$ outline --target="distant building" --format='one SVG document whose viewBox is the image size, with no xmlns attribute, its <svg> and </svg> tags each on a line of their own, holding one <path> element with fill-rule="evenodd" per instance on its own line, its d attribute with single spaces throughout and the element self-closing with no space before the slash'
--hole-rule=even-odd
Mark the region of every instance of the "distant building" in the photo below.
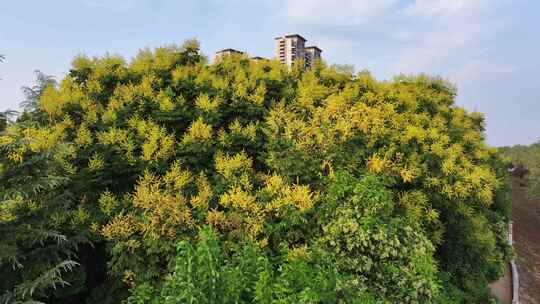
<svg viewBox="0 0 540 304">
<path fill-rule="evenodd" d="M 306 39 L 300 35 L 296 34 L 293 34 L 275 38 L 276 42 L 276 57 L 282 64 L 286 64 L 290 67 L 295 61 L 299 59 L 303 59 L 305 63 L 306 67 L 311 67 L 312 62 L 317 59 L 320 59 L 321 57 L 322 50 L 316 46 L 312 46 L 306 47 Z"/>
<path fill-rule="evenodd" d="M 216 62 L 217 61 L 223 57 L 225 56 L 229 56 L 235 54 L 244 54 L 244 52 L 236 50 L 231 48 L 227 48 L 219 51 L 215 53 L 214 61 Z"/>
<path fill-rule="evenodd" d="M 258 61 L 265 60 L 269 60 L 266 58 L 258 56 L 253 56 L 255 57 L 251 57 L 251 60 Z"/>
<path fill-rule="evenodd" d="M 275 38 L 276 44 L 276 57 L 281 63 L 291 67 L 295 61 L 300 59 L 304 61 L 306 67 L 310 68 L 314 60 L 321 59 L 322 50 L 316 46 L 306 46 L 306 39 L 300 35 L 294 34 Z M 215 53 L 214 62 L 218 62 L 222 57 L 234 54 L 245 54 L 244 52 L 229 48 L 218 51 Z M 249 59 L 257 61 L 264 60 L 268 60 L 265 58 L 256 56 Z"/>
<path fill-rule="evenodd" d="M 305 48 L 305 57 L 306 65 L 309 67 L 311 67 L 312 62 L 315 60 L 320 60 L 322 51 L 321 49 L 315 46 L 309 46 Z"/>
</svg>

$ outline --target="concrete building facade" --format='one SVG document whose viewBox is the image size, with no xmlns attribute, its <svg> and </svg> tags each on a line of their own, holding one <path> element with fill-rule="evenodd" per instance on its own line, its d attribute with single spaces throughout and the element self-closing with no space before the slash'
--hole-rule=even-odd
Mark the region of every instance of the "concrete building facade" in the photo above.
<svg viewBox="0 0 540 304">
<path fill-rule="evenodd" d="M 322 50 L 315 46 L 306 46 L 307 39 L 297 34 L 293 34 L 275 38 L 276 44 L 276 57 L 281 63 L 291 67 L 295 61 L 300 59 L 304 60 L 306 67 L 311 67 L 311 65 L 314 60 L 321 59 Z"/>
<path fill-rule="evenodd" d="M 305 48 L 305 56 L 306 66 L 311 67 L 312 62 L 316 60 L 320 60 L 321 58 L 321 56 L 322 50 L 316 46 L 310 46 Z"/>
<path fill-rule="evenodd" d="M 322 50 L 316 46 L 306 46 L 307 39 L 297 34 L 293 34 L 275 38 L 276 46 L 276 57 L 281 63 L 291 67 L 296 60 L 303 60 L 307 68 L 310 68 L 314 60 L 321 59 Z M 236 54 L 245 54 L 244 52 L 234 49 L 228 48 L 219 51 L 215 53 L 214 62 L 218 62 L 222 57 Z M 258 61 L 267 59 L 260 57 L 251 57 L 251 59 Z"/>
<path fill-rule="evenodd" d="M 227 48 L 216 52 L 214 58 L 214 62 L 215 62 L 219 61 L 222 57 L 227 56 L 234 54 L 244 54 L 244 52 L 236 50 L 231 48 Z"/>
</svg>

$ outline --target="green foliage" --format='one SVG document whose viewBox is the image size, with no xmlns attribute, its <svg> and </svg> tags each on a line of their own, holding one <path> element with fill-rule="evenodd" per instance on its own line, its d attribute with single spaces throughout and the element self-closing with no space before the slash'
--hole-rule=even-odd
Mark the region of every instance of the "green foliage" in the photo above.
<svg viewBox="0 0 540 304">
<path fill-rule="evenodd" d="M 280 255 L 271 257 L 255 243 L 249 241 L 236 245 L 226 250 L 222 248 L 223 244 L 211 229 L 205 227 L 200 231 L 198 239 L 195 245 L 185 242 L 178 242 L 176 256 L 172 262 L 170 273 L 166 275 L 164 281 L 156 287 L 148 282 L 139 285 L 132 290 L 127 302 L 131 304 L 148 303 L 308 303 L 339 303 L 357 303 L 369 303 L 371 296 L 351 289 L 338 290 L 339 274 L 332 266 L 329 259 L 324 259 L 320 252 L 309 250 L 305 247 L 290 250 L 285 247 Z"/>
<path fill-rule="evenodd" d="M 148 291 L 153 289 L 152 285 L 143 284 L 134 289 L 128 303 L 239 303 L 249 297 L 253 299 L 258 273 L 262 272 L 268 261 L 260 256 L 260 249 L 252 244 L 246 244 L 236 250 L 229 258 L 223 253 L 216 235 L 206 228 L 199 233 L 199 240 L 195 246 L 183 241 L 177 245 L 177 253 L 172 262 L 171 273 L 166 276 L 160 291 L 148 295 Z"/>
<path fill-rule="evenodd" d="M 510 147 L 505 147 L 499 148 L 500 153 L 508 158 L 512 165 L 514 170 L 514 175 L 520 177 L 523 183 L 527 186 L 532 197 L 536 198 L 540 198 L 540 141 L 528 146 L 518 145 Z"/>
<path fill-rule="evenodd" d="M 378 297 L 394 302 L 406 302 L 419 303 L 432 302 L 438 295 L 440 287 L 437 280 L 437 267 L 433 258 L 434 248 L 432 244 L 426 237 L 418 223 L 395 211 L 391 192 L 385 188 L 380 178 L 370 175 L 365 176 L 358 180 L 346 173 L 339 172 L 335 183 L 330 186 L 328 206 L 323 211 L 322 216 L 329 218 L 322 224 L 323 233 L 320 239 L 336 257 L 335 265 L 340 273 L 345 273 L 351 275 L 351 287 L 373 291 Z"/>
<path fill-rule="evenodd" d="M 6 293 L 0 297 L 0 303 L 32 303 L 33 301 L 29 300 L 38 292 L 42 293 L 41 297 L 45 296 L 45 291 L 52 288 L 56 289 L 57 285 L 63 287 L 70 284 L 62 278 L 64 272 L 71 271 L 79 264 L 72 261 L 66 260 L 41 273 L 39 276 L 29 281 L 27 280 L 20 284 L 14 287 L 12 291 Z"/>
<path fill-rule="evenodd" d="M 13 122 L 13 118 L 18 114 L 16 111 L 11 110 L 7 110 L 3 112 L 0 112 L 0 133 L 6 129 L 8 125 L 12 123 Z"/>
<path fill-rule="evenodd" d="M 318 61 L 308 70 L 297 64 L 290 69 L 276 61 L 253 61 L 243 56 L 229 56 L 210 66 L 193 39 L 180 46 L 173 45 L 141 51 L 130 63 L 118 56 L 75 57 L 69 74 L 56 85 L 43 81 L 29 91 L 40 95 L 30 115 L 7 127 L 0 137 L 0 242 L 2 246 L 0 293 L 20 296 L 18 286 L 37 286 L 32 299 L 60 303 L 82 302 L 95 303 L 216 303 L 487 303 L 486 283 L 497 278 L 510 255 L 504 238 L 509 206 L 505 163 L 484 142 L 482 114 L 470 113 L 454 105 L 455 88 L 440 79 L 422 75 L 379 82 L 366 71 L 355 74 L 346 66 L 329 67 Z M 75 262 L 73 271 L 50 272 L 65 261 Z M 71 285 L 57 286 L 61 280 Z"/>
<path fill-rule="evenodd" d="M 62 156 L 65 148 L 61 145 L 55 146 L 45 153 L 26 153 L 27 161 L 14 167 L 5 157 L 25 144 L 23 139 L 18 138 L 10 144 L 2 146 L 2 171 L 0 178 L 0 269 L 3 279 L 0 285 L 3 301 L 7 303 L 17 300 L 41 299 L 50 298 L 51 290 L 72 285 L 63 276 L 70 272 L 77 271 L 78 263 L 72 260 L 76 255 L 77 247 L 86 242 L 85 229 L 81 229 L 84 214 L 76 210 L 70 198 L 72 194 L 64 188 L 68 181 L 65 164 L 52 158 Z M 66 217 L 71 219 L 72 223 L 66 224 L 60 221 L 60 210 L 69 210 Z"/>
<path fill-rule="evenodd" d="M 25 99 L 20 103 L 20 107 L 23 109 L 23 113 L 21 115 L 18 120 L 21 121 L 29 121 L 45 123 L 46 119 L 45 113 L 41 110 L 39 105 L 39 101 L 41 97 L 44 93 L 47 88 L 51 87 L 55 88 L 59 85 L 53 76 L 47 75 L 38 70 L 35 71 L 36 82 L 32 87 L 24 86 L 21 89 Z"/>
</svg>

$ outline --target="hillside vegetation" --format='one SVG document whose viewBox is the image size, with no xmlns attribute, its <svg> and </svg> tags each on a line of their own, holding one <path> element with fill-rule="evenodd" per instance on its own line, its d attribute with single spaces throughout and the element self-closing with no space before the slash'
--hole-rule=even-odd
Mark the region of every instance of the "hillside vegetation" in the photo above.
<svg viewBox="0 0 540 304">
<path fill-rule="evenodd" d="M 537 199 L 540 198 L 540 141 L 529 146 L 521 145 L 517 145 L 509 147 L 505 147 L 499 148 L 500 153 L 504 156 L 508 158 L 514 170 L 513 174 L 520 178 L 522 183 L 527 186 L 529 193 L 532 197 Z"/>
<path fill-rule="evenodd" d="M 130 62 L 115 56 L 74 58 L 71 70 L 58 86 L 47 85 L 36 105 L 0 135 L 0 301 L 8 304 L 34 300 L 50 303 L 298 303 L 488 303 L 491 299 L 486 285 L 501 276 L 511 253 L 504 239 L 510 206 L 505 178 L 506 165 L 484 141 L 484 120 L 480 113 L 470 113 L 454 105 L 455 89 L 438 78 L 397 76 L 393 81 L 377 81 L 366 72 L 355 75 L 319 62 L 309 71 L 298 65 L 290 69 L 276 61 L 253 61 L 237 55 L 209 65 L 193 40 L 182 45 L 143 50 Z"/>
</svg>

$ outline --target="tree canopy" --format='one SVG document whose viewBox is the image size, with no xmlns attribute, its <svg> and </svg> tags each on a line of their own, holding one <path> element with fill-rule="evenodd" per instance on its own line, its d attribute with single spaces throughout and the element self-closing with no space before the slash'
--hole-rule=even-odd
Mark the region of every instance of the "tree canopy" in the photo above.
<svg viewBox="0 0 540 304">
<path fill-rule="evenodd" d="M 502 275 L 511 253 L 504 236 L 509 213 L 505 162 L 484 141 L 484 119 L 480 113 L 470 113 L 454 105 L 455 88 L 441 79 L 425 76 L 399 76 L 391 81 L 377 81 L 366 71 L 356 74 L 350 69 L 316 62 L 310 70 L 299 64 L 289 68 L 274 60 L 255 61 L 237 54 L 210 65 L 200 53 L 197 41 L 191 40 L 180 46 L 173 45 L 143 50 L 129 62 L 119 56 L 76 57 L 67 76 L 56 85 L 39 86 L 39 100 L 31 99 L 39 114 L 9 126 L 0 136 L 0 290 L 4 303 L 32 300 L 59 303 L 330 303 L 485 303 L 491 299 L 486 284 Z"/>
</svg>

